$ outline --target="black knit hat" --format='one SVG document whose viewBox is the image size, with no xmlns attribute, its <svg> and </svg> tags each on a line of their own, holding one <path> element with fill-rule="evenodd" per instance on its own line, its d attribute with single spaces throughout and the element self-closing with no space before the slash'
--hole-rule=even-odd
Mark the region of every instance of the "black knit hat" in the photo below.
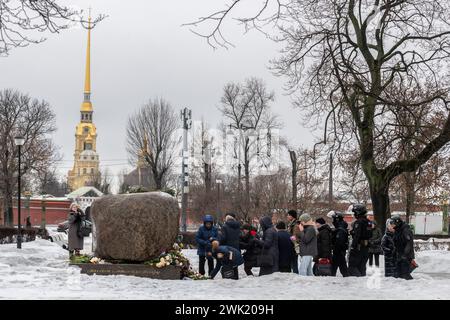
<svg viewBox="0 0 450 320">
<path fill-rule="evenodd" d="M 316 219 L 316 223 L 318 223 L 322 225 L 326 224 L 326 221 L 322 218 L 321 217 Z"/>
<path fill-rule="evenodd" d="M 295 219 L 297 219 L 297 211 L 295 210 L 289 210 L 287 214 L 291 216 Z"/>
<path fill-rule="evenodd" d="M 276 229 L 283 230 L 281 229 L 286 229 L 286 225 L 283 221 L 279 221 L 278 223 L 277 221 L 276 228 Z"/>
</svg>

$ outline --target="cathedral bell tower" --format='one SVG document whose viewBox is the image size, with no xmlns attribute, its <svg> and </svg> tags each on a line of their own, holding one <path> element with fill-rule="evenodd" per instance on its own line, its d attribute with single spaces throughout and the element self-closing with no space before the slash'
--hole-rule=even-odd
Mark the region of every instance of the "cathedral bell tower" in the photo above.
<svg viewBox="0 0 450 320">
<path fill-rule="evenodd" d="M 93 109 L 91 101 L 90 62 L 91 28 L 91 19 L 89 16 L 86 62 L 85 76 L 84 93 L 84 98 L 81 105 L 80 116 L 81 116 L 79 124 L 76 126 L 75 139 L 74 164 L 73 169 L 68 171 L 68 182 L 69 188 L 73 191 L 81 187 L 94 185 L 96 181 L 98 181 L 100 175 L 99 168 L 99 157 L 96 151 L 96 141 L 97 137 L 96 128 L 93 122 Z"/>
</svg>

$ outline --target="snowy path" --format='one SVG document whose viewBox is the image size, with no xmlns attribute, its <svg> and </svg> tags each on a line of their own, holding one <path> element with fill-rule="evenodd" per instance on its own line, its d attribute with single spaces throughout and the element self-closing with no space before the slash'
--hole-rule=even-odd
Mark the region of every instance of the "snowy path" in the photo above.
<svg viewBox="0 0 450 320">
<path fill-rule="evenodd" d="M 417 258 L 421 272 L 414 272 L 415 280 L 409 281 L 394 279 L 387 279 L 377 274 L 364 278 L 334 278 L 302 277 L 292 274 L 277 274 L 261 277 L 247 277 L 242 274 L 242 278 L 238 281 L 220 279 L 203 281 L 173 280 L 157 280 L 125 276 L 94 276 L 80 275 L 78 267 L 68 267 L 68 252 L 54 244 L 43 240 L 39 240 L 23 244 L 23 248 L 20 252 L 14 245 L 0 245 L 0 299 L 231 299 L 356 299 L 450 299 L 450 251 L 428 251 L 419 253 Z M 185 250 L 185 254 L 190 258 L 193 265 L 197 266 L 197 257 L 194 250 Z"/>
</svg>

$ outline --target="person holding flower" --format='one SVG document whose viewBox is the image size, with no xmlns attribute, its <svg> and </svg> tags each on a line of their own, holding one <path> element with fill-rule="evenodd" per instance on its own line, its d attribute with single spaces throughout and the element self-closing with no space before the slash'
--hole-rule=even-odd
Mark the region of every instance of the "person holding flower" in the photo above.
<svg viewBox="0 0 450 320">
<path fill-rule="evenodd" d="M 238 272 L 238 266 L 244 263 L 244 260 L 241 254 L 241 252 L 233 247 L 224 245 L 220 245 L 218 240 L 213 239 L 212 244 L 212 255 L 217 261 L 216 267 L 212 272 L 210 276 L 211 279 L 215 279 L 214 278 L 220 270 L 223 278 L 238 280 L 239 279 Z"/>
</svg>

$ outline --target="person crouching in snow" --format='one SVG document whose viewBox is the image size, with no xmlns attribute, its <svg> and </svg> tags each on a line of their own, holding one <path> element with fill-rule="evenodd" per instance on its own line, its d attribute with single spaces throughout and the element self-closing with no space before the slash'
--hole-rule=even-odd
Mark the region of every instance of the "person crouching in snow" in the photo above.
<svg viewBox="0 0 450 320">
<path fill-rule="evenodd" d="M 197 254 L 199 257 L 199 273 L 204 276 L 205 272 L 205 265 L 206 259 L 208 262 L 208 274 L 211 274 L 214 268 L 214 260 L 211 254 L 207 254 L 211 252 L 211 240 L 217 238 L 218 234 L 217 227 L 213 226 L 214 218 L 210 215 L 206 215 L 203 219 L 203 224 L 198 230 L 196 236 L 196 240 L 198 248 L 197 250 Z"/>
<path fill-rule="evenodd" d="M 211 279 L 215 279 L 214 278 L 220 270 L 222 274 L 222 278 L 238 280 L 239 279 L 238 272 L 238 266 L 244 263 L 244 260 L 239 250 L 236 249 L 230 246 L 223 245 L 223 246 L 220 245 L 218 240 L 212 240 L 212 255 L 217 261 L 216 267 L 212 272 L 210 276 Z"/>
<path fill-rule="evenodd" d="M 386 222 L 386 230 L 381 242 L 381 245 L 384 256 L 385 270 L 385 277 L 396 277 L 396 263 L 394 237 L 394 232 L 395 232 L 393 223 L 391 225 L 392 220 L 389 218 Z"/>
<path fill-rule="evenodd" d="M 242 225 L 242 233 L 240 239 L 239 248 L 245 250 L 243 255 L 244 263 L 244 270 L 248 276 L 252 276 L 253 274 L 251 270 L 252 268 L 257 266 L 257 257 L 260 253 L 261 250 L 257 242 L 258 237 L 256 228 L 249 224 Z"/>
<path fill-rule="evenodd" d="M 317 243 L 317 233 L 314 222 L 309 214 L 305 213 L 299 217 L 300 222 L 298 238 L 300 242 L 300 254 L 299 275 L 304 276 L 313 276 L 312 267 L 313 257 L 318 254 Z"/>
</svg>

